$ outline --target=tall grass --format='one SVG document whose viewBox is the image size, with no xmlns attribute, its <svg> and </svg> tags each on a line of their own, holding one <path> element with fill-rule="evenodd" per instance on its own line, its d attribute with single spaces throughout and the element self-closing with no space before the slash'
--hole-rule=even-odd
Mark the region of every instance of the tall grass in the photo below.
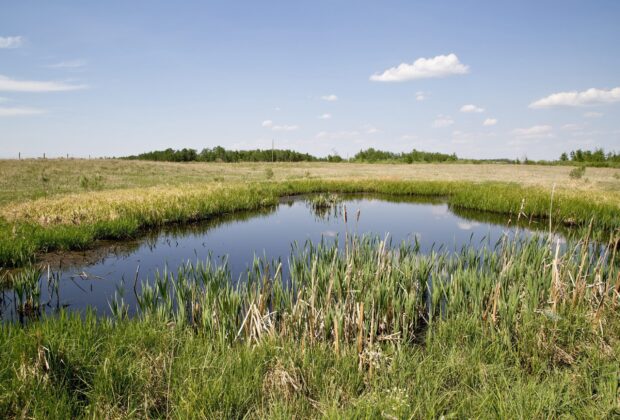
<svg viewBox="0 0 620 420">
<path fill-rule="evenodd" d="M 336 350 L 357 343 L 360 352 L 378 342 L 412 344 L 422 328 L 440 320 L 471 316 L 484 320 L 488 325 L 505 332 L 507 341 L 531 339 L 526 325 L 548 318 L 555 321 L 581 313 L 599 319 L 610 310 L 615 311 L 620 283 L 614 245 L 604 250 L 584 241 L 567 245 L 540 238 L 510 240 L 506 237 L 492 249 L 465 247 L 455 254 L 433 252 L 428 255 L 419 254 L 416 247 L 403 244 L 397 247 L 377 238 L 350 236 L 343 252 L 334 244 L 320 243 L 316 246 L 309 242 L 293 251 L 289 261 L 290 276 L 284 277 L 282 263 L 269 263 L 256 259 L 243 282 L 234 282 L 226 265 L 216 266 L 209 262 L 183 265 L 177 273 L 165 272 L 157 276 L 154 285 L 143 283 L 137 298 L 139 317 L 189 326 L 221 342 L 232 343 L 236 341 L 258 342 L 266 336 L 290 339 L 311 343 L 329 343 Z"/>
<path fill-rule="evenodd" d="M 256 260 L 244 280 L 235 284 L 225 263 L 189 263 L 175 272 L 164 271 L 152 282 L 125 288 L 110 305 L 117 308 L 109 320 L 89 313 L 82 319 L 61 311 L 59 316 L 22 326 L 14 324 L 0 326 L 0 410 L 8 416 L 62 417 L 266 417 L 298 416 L 398 417 L 613 417 L 620 414 L 618 381 L 620 349 L 620 266 L 617 260 L 617 240 L 603 248 L 592 245 L 588 236 L 564 245 L 551 238 L 505 239 L 483 250 L 465 247 L 453 253 L 420 254 L 415 246 L 393 245 L 382 239 L 348 235 L 345 249 L 327 243 L 307 243 L 294 249 L 287 264 Z M 137 293 L 136 317 L 130 318 L 121 294 Z"/>
</svg>

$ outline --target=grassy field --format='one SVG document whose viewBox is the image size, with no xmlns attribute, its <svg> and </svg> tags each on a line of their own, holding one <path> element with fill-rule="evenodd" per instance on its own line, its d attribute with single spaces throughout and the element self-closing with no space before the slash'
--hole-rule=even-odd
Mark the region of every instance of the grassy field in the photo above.
<svg viewBox="0 0 620 420">
<path fill-rule="evenodd" d="M 505 165 L 464 165 L 452 164 L 432 165 L 282 164 L 180 164 L 100 160 L 25 160 L 1 162 L 3 186 L 0 210 L 0 265 L 17 266 L 33 261 L 37 253 L 55 250 L 88 248 L 98 239 L 122 239 L 131 237 L 143 229 L 167 223 L 192 221 L 238 210 L 248 210 L 275 203 L 279 196 L 312 192 L 375 192 L 405 195 L 436 195 L 446 197 L 451 205 L 463 208 L 534 217 L 552 217 L 552 223 L 586 225 L 592 220 L 596 231 L 609 231 L 620 225 L 620 199 L 618 169 L 588 168 L 587 179 L 575 180 L 569 177 L 567 168 Z"/>
<path fill-rule="evenodd" d="M 191 417 L 276 418 L 307 417 L 417 418 L 421 417 L 546 418 L 551 417 L 612 418 L 620 416 L 620 266 L 617 255 L 620 220 L 620 181 L 617 170 L 588 168 L 581 180 L 569 177 L 570 168 L 502 165 L 214 164 L 179 164 L 118 161 L 0 161 L 0 266 L 29 264 L 40 251 L 89 247 L 99 238 L 129 238 L 144 229 L 172 222 L 184 222 L 273 204 L 283 195 L 316 192 L 375 192 L 405 195 L 443 196 L 451 206 L 510 214 L 514 218 L 551 216 L 552 225 L 577 225 L 583 228 L 561 248 L 553 239 L 504 241 L 497 249 L 422 255 L 409 246 L 390 248 L 376 239 L 350 237 L 343 252 L 331 247 L 308 247 L 296 250 L 291 257 L 291 279 L 282 279 L 281 269 L 256 260 L 247 284 L 232 288 L 227 267 L 199 264 L 160 276 L 153 284 L 141 284 L 138 316 L 129 320 L 121 291 L 111 303 L 113 318 L 79 317 L 67 313 L 23 325 L 0 325 L 0 412 L 9 417 L 63 418 L 74 417 L 116 418 Z M 19 291 L 16 303 L 25 312 L 37 307 L 36 273 L 32 267 L 11 279 Z M 590 245 L 593 237 L 603 232 L 610 245 L 604 253 Z"/>
<path fill-rule="evenodd" d="M 62 194 L 98 190 L 135 188 L 159 186 L 177 186 L 218 182 L 232 182 L 261 181 L 267 178 L 266 169 L 270 168 L 274 171 L 271 180 L 282 181 L 307 178 L 316 179 L 380 179 L 437 181 L 494 182 L 517 183 L 523 186 L 536 186 L 551 190 L 554 184 L 559 190 L 591 192 L 613 194 L 620 201 L 620 169 L 608 168 L 588 168 L 583 179 L 575 181 L 568 176 L 573 167 L 567 166 L 548 166 L 493 164 L 419 164 L 405 165 L 401 164 L 307 163 L 240 163 L 236 164 L 216 163 L 177 163 L 117 160 L 40 159 L 36 160 L 0 160 L 0 206 L 6 203 Z"/>
</svg>

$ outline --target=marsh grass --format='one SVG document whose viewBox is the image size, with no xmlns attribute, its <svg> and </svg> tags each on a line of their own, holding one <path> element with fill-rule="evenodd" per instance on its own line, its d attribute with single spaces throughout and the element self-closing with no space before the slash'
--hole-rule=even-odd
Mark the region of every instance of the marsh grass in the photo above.
<svg viewBox="0 0 620 420">
<path fill-rule="evenodd" d="M 26 316 L 30 318 L 36 317 L 40 314 L 41 302 L 41 272 L 35 268 L 28 268 L 10 276 L 10 282 L 15 299 L 16 310 L 20 316 Z"/>
<path fill-rule="evenodd" d="M 320 209 L 330 209 L 340 204 L 342 200 L 340 196 L 336 194 L 324 194 L 320 193 L 311 197 L 307 199 L 308 202 L 315 210 Z"/>
<path fill-rule="evenodd" d="M 130 286 L 117 294 L 115 315 L 107 320 L 89 312 L 82 318 L 63 311 L 57 316 L 22 326 L 11 324 L 0 326 L 0 410 L 10 417 L 236 417 L 480 417 L 613 417 L 619 415 L 618 359 L 620 352 L 619 284 L 616 240 L 606 248 L 594 247 L 587 236 L 561 246 L 554 238 L 506 239 L 481 251 L 467 246 L 453 253 L 419 254 L 415 246 L 393 245 L 379 238 L 350 235 L 343 251 L 332 245 L 307 243 L 292 250 L 289 276 L 279 263 L 256 259 L 243 282 L 234 283 L 226 266 L 208 261 L 185 265 L 176 272 L 163 271 L 152 284 L 145 282 L 135 288 L 139 303 L 136 316 L 129 319 L 121 295 L 134 292 Z"/>
<path fill-rule="evenodd" d="M 595 232 L 612 231 L 620 226 L 620 207 L 613 198 L 601 196 L 594 200 L 588 195 L 555 191 L 551 207 L 551 193 L 542 189 L 497 183 L 472 184 L 463 182 L 377 180 L 373 181 L 328 181 L 311 179 L 280 182 L 193 185 L 180 188 L 165 188 L 159 187 L 111 191 L 99 191 L 15 204 L 0 208 L 0 266 L 18 266 L 34 260 L 37 253 L 67 249 L 83 249 L 92 245 L 97 239 L 120 239 L 131 238 L 146 229 L 172 223 L 182 223 L 200 220 L 231 212 L 256 209 L 277 204 L 279 197 L 299 194 L 322 193 L 326 194 L 364 192 L 408 196 L 444 197 L 455 208 L 480 210 L 504 214 L 513 219 L 520 215 L 532 218 L 552 218 L 554 225 L 587 226 L 592 221 Z"/>
</svg>

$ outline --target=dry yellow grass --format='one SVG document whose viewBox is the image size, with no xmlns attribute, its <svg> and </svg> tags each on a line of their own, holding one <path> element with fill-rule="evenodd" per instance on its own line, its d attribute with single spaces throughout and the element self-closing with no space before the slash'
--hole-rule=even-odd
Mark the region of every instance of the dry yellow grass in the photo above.
<svg viewBox="0 0 620 420">
<path fill-rule="evenodd" d="M 335 179 L 380 179 L 462 181 L 481 182 L 489 181 L 512 182 L 527 186 L 539 186 L 550 189 L 555 183 L 559 190 L 590 192 L 600 196 L 620 193 L 620 169 L 606 168 L 588 168 L 582 180 L 572 180 L 568 174 L 573 167 L 553 166 L 490 164 L 360 164 L 344 163 L 340 164 L 324 163 L 179 163 L 111 160 L 49 159 L 45 160 L 0 160 L 0 205 L 62 194 L 83 192 L 87 190 L 79 179 L 99 176 L 100 181 L 96 188 L 105 190 L 212 183 L 217 182 L 241 182 L 266 180 L 266 168 L 272 168 L 275 180 L 282 180 L 306 178 Z"/>
</svg>

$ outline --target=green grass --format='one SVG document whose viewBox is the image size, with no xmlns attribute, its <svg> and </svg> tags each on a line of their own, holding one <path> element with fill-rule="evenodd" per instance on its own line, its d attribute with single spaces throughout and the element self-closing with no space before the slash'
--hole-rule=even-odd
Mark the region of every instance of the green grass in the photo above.
<svg viewBox="0 0 620 420">
<path fill-rule="evenodd" d="M 586 194 L 574 194 L 556 190 L 551 204 L 551 192 L 538 187 L 501 183 L 475 183 L 451 181 L 397 181 L 389 180 L 337 181 L 306 179 L 280 182 L 233 183 L 162 188 L 158 187 L 116 191 L 102 191 L 38 200 L 6 206 L 1 210 L 5 220 L 0 219 L 0 266 L 19 266 L 33 261 L 39 252 L 69 249 L 83 249 L 90 246 L 98 239 L 124 239 L 132 237 L 146 229 L 170 223 L 194 221 L 236 211 L 249 210 L 276 204 L 280 196 L 313 193 L 340 193 L 363 192 L 399 195 L 442 196 L 454 207 L 487 211 L 523 217 L 546 218 L 551 214 L 553 224 L 587 226 L 592 220 L 594 231 L 612 231 L 620 226 L 620 205 L 614 200 L 607 200 L 601 197 L 596 201 Z"/>
<path fill-rule="evenodd" d="M 8 417 L 63 418 L 75 417 L 140 418 L 167 417 L 251 418 L 330 417 L 437 417 L 546 418 L 550 417 L 611 418 L 620 415 L 620 323 L 618 263 L 614 252 L 601 256 L 587 244 L 587 236 L 556 251 L 556 242 L 541 240 L 504 241 L 494 251 L 465 248 L 456 253 L 422 255 L 412 246 L 391 247 L 377 239 L 350 237 L 344 251 L 325 245 L 305 245 L 294 252 L 291 261 L 291 279 L 283 279 L 278 266 L 257 260 L 245 284 L 233 287 L 226 267 L 206 264 L 182 267 L 179 272 L 161 274 L 153 285 L 142 284 L 138 316 L 127 319 L 120 296 L 116 301 L 116 318 L 98 318 L 91 312 L 83 318 L 65 313 L 25 325 L 7 324 L 0 326 L 0 409 Z"/>
</svg>

